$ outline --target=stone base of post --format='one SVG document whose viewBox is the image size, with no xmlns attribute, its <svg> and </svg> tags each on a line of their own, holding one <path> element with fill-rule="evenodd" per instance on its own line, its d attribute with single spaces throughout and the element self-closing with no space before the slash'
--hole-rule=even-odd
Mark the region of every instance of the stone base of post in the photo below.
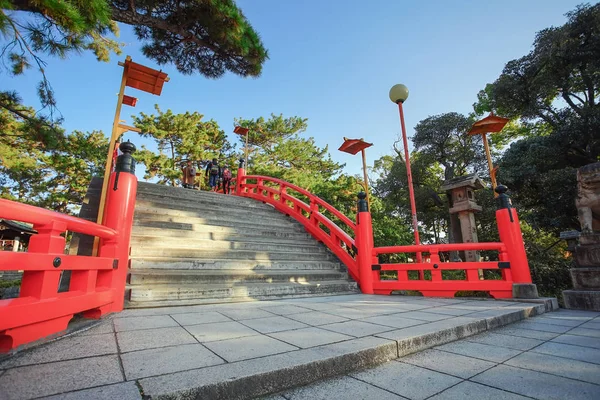
<svg viewBox="0 0 600 400">
<path fill-rule="evenodd" d="M 514 283 L 512 288 L 513 294 L 513 298 L 526 299 L 535 299 L 539 298 L 536 284 L 522 283 Z"/>
</svg>

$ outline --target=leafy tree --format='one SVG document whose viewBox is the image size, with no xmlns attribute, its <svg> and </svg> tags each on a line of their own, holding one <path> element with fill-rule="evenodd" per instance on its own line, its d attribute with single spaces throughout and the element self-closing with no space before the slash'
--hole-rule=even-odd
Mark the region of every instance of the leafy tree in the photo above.
<svg viewBox="0 0 600 400">
<path fill-rule="evenodd" d="M 600 74 L 600 4 L 580 6 L 567 14 L 567 21 L 563 26 L 544 29 L 537 34 L 532 51 L 521 58 L 508 62 L 499 78 L 480 93 L 475 108 L 479 111 L 493 110 L 500 114 L 514 119 L 521 127 L 522 140 L 512 144 L 504 154 L 500 163 L 499 179 L 513 190 L 513 200 L 526 213 L 525 217 L 536 226 L 556 232 L 577 227 L 574 199 L 576 191 L 575 169 L 583 165 L 597 161 L 600 154 L 600 108 L 599 104 Z"/>
<path fill-rule="evenodd" d="M 206 122 L 202 121 L 203 115 L 197 112 L 180 114 L 175 114 L 170 110 L 163 112 L 158 105 L 154 105 L 157 113 L 149 115 L 141 112 L 139 116 L 132 116 L 134 125 L 142 130 L 140 136 L 155 139 L 159 151 L 158 155 L 144 147 L 135 155 L 136 159 L 144 164 L 146 168 L 145 179 L 159 177 L 159 183 L 169 182 L 175 187 L 176 180 L 181 178 L 181 162 L 185 160 L 192 160 L 197 162 L 214 158 L 219 158 L 232 150 L 226 138 L 224 131 L 220 129 L 216 121 L 212 120 Z"/>
<path fill-rule="evenodd" d="M 27 203 L 65 213 L 74 212 L 77 206 L 81 204 L 92 176 L 100 173 L 103 169 L 106 152 L 108 151 L 108 141 L 102 132 L 95 131 L 86 133 L 77 131 L 65 136 L 64 140 L 51 147 L 36 139 L 35 129 L 31 120 L 14 118 L 13 114 L 5 110 L 0 110 L 0 182 L 2 186 L 0 197 Z"/>
<path fill-rule="evenodd" d="M 142 50 L 145 56 L 161 65 L 172 64 L 183 74 L 199 73 L 210 78 L 217 78 L 230 71 L 242 76 L 259 76 L 264 62 L 268 57 L 259 37 L 233 0 L 76 0 L 66 1 L 44 0 L 0 0 L 0 33 L 5 41 L 0 53 L 3 62 L 9 64 L 11 74 L 19 75 L 32 66 L 41 73 L 42 79 L 38 86 L 38 93 L 43 107 L 49 107 L 51 114 L 56 104 L 51 85 L 45 74 L 45 55 L 65 58 L 72 53 L 92 51 L 99 61 L 108 61 L 111 51 L 120 54 L 121 45 L 109 36 L 118 34 L 117 22 L 134 26 L 134 32 L 143 45 Z M 10 95 L 14 99 L 15 93 L 0 92 L 0 108 L 10 109 L 2 98 Z M 25 11 L 25 15 L 14 11 Z"/>
</svg>

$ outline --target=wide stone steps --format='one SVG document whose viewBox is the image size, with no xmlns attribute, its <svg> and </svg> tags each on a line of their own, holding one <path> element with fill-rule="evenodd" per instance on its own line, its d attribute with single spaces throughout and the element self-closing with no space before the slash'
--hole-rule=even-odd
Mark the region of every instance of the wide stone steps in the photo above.
<svg viewBox="0 0 600 400">
<path fill-rule="evenodd" d="M 140 212 L 136 212 L 134 216 L 134 221 L 142 224 L 147 221 L 184 224 L 188 224 L 193 226 L 204 225 L 215 226 L 238 227 L 244 228 L 256 227 L 257 223 L 278 229 L 289 230 L 302 230 L 303 228 L 290 220 L 269 219 L 262 216 L 252 216 L 254 215 L 239 216 L 223 215 L 222 217 L 216 216 L 206 216 L 202 217 L 186 216 L 176 216 L 153 213 Z"/>
<path fill-rule="evenodd" d="M 131 271 L 139 269 L 168 269 L 191 270 L 228 270 L 235 269 L 258 270 L 276 269 L 277 270 L 293 269 L 304 270 L 340 270 L 340 265 L 339 261 L 321 260 L 295 260 L 291 261 L 285 260 L 281 261 L 265 260 L 243 260 L 221 259 L 208 259 L 165 257 L 144 257 L 130 259 Z"/>
<path fill-rule="evenodd" d="M 356 284 L 348 279 L 346 269 L 332 253 L 308 234 L 302 225 L 268 205 L 251 199 L 141 182 L 138 189 L 131 244 L 130 275 L 129 273 L 127 307 L 146 307 L 214 303 L 353 293 L 357 290 Z"/>
<path fill-rule="evenodd" d="M 132 248 L 131 256 L 142 255 L 152 255 L 152 252 L 161 256 L 168 255 L 171 250 L 184 251 L 189 251 L 194 257 L 201 252 L 207 251 L 216 256 L 220 252 L 235 251 L 253 251 L 261 253 L 268 252 L 283 252 L 307 254 L 317 254 L 326 255 L 330 254 L 327 249 L 314 243 L 307 242 L 303 244 L 291 243 L 274 243 L 262 241 L 257 242 L 214 240 L 202 240 L 188 241 L 179 239 L 170 241 L 168 246 L 158 247 L 159 240 L 149 241 L 145 238 L 141 239 L 137 237 L 131 242 L 135 244 Z"/>
<path fill-rule="evenodd" d="M 203 203 L 200 210 L 197 203 L 194 207 L 178 203 L 175 205 L 172 203 L 163 203 L 138 202 L 136 205 L 136 215 L 147 214 L 158 216 L 189 219 L 194 218 L 201 219 L 203 223 L 209 220 L 222 221 L 226 220 L 243 221 L 250 216 L 256 219 L 261 219 L 265 221 L 273 221 L 274 223 L 291 222 L 290 218 L 280 213 L 273 215 L 273 209 L 252 211 L 250 214 L 247 209 L 227 209 L 225 213 L 221 207 L 207 208 Z M 160 204 L 160 208 L 156 207 Z"/>
<path fill-rule="evenodd" d="M 235 270 L 139 270 L 132 274 L 129 283 L 132 285 L 145 284 L 157 285 L 155 284 L 194 284 L 217 283 L 238 283 L 242 282 L 261 283 L 283 283 L 287 282 L 300 283 L 308 283 L 322 281 L 330 281 L 340 279 L 346 279 L 346 274 L 342 272 L 333 270 L 243 270 L 245 269 Z"/>
<path fill-rule="evenodd" d="M 152 218 L 140 218 L 135 215 L 133 223 L 134 230 L 136 226 L 162 229 L 167 230 L 189 230 L 199 232 L 227 232 L 242 233 L 245 231 L 251 231 L 257 229 L 261 231 L 288 232 L 303 232 L 304 228 L 300 225 L 296 225 L 292 223 L 286 224 L 273 224 L 257 226 L 261 221 L 251 222 L 235 222 L 229 221 L 215 222 L 208 224 L 181 222 L 175 222 L 156 220 Z"/>
<path fill-rule="evenodd" d="M 300 248 L 293 252 L 288 250 L 284 252 L 276 250 L 238 250 L 234 249 L 200 248 L 196 249 L 184 248 L 152 247 L 138 248 L 132 248 L 131 257 L 168 257 L 181 258 L 204 259 L 211 258 L 237 260 L 248 260 L 293 261 L 299 259 L 307 261 L 317 261 L 325 259 L 335 260 L 335 256 L 324 252 L 316 252 Z"/>
<path fill-rule="evenodd" d="M 224 232 L 203 232 L 183 231 L 173 230 L 169 231 L 170 236 L 164 236 L 165 232 L 164 230 L 148 228 L 139 228 L 133 231 L 131 238 L 132 244 L 144 246 L 171 246 L 175 247 L 188 246 L 200 248 L 204 247 L 219 246 L 223 246 L 219 243 L 231 243 L 231 246 L 248 244 L 248 245 L 269 243 L 274 244 L 304 246 L 315 246 L 315 241 L 307 234 L 300 233 L 294 234 L 284 232 L 279 236 L 273 235 L 273 232 L 266 232 L 268 235 L 233 234 Z"/>
<path fill-rule="evenodd" d="M 262 300 L 295 297 L 302 297 L 310 295 L 323 295 L 342 292 L 355 292 L 357 287 L 355 282 L 340 280 L 329 281 L 272 283 L 208 284 L 198 285 L 194 284 L 182 285 L 145 285 L 132 291 L 129 303 L 130 307 L 154 305 L 202 304 L 220 303 L 224 302 Z"/>
</svg>

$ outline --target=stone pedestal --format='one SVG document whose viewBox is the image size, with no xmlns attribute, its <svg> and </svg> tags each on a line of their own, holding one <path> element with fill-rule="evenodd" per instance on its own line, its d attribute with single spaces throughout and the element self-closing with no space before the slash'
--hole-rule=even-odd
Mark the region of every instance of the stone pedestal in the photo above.
<svg viewBox="0 0 600 400">
<path fill-rule="evenodd" d="M 457 215 L 460 227 L 454 226 L 450 228 L 459 228 L 451 234 L 453 242 L 472 243 L 478 242 L 475 217 L 474 213 L 482 210 L 482 207 L 476 203 L 474 191 L 484 187 L 483 183 L 477 174 L 472 174 L 445 181 L 441 188 L 443 190 L 450 194 L 452 207 L 449 210 L 451 218 Z M 479 251 L 464 251 L 464 261 L 471 262 L 480 261 Z"/>
<path fill-rule="evenodd" d="M 600 233 L 582 233 L 579 237 L 579 244 L 575 247 L 574 257 L 576 266 L 570 270 L 573 286 L 573 290 L 563 291 L 563 297 L 566 308 L 584 310 L 600 311 Z"/>
</svg>

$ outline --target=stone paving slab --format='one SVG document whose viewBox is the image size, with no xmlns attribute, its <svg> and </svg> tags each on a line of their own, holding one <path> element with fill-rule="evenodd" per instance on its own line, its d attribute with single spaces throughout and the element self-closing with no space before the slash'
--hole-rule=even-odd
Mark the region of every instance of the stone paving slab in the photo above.
<svg viewBox="0 0 600 400">
<path fill-rule="evenodd" d="M 125 373 L 126 380 L 133 380 L 141 378 L 160 375 L 221 364 L 225 362 L 222 358 L 216 355 L 205 347 L 199 343 L 130 352 L 120 355 Z"/>
<path fill-rule="evenodd" d="M 387 390 L 404 397 L 416 400 L 423 400 L 452 386 L 458 384 L 461 380 L 457 378 L 434 371 L 416 366 L 394 361 L 377 368 L 351 374 L 350 376 L 362 381 Z"/>
<path fill-rule="evenodd" d="M 491 362 L 473 358 L 435 349 L 430 349 L 407 356 L 400 359 L 403 363 L 411 364 L 457 377 L 467 379 L 496 365 Z"/>
<path fill-rule="evenodd" d="M 3 400 L 29 399 L 82 389 L 116 383 L 124 381 L 117 355 L 111 355 L 89 358 L 18 367 L 7 370 L 0 378 L 0 387 L 2 391 Z"/>
<path fill-rule="evenodd" d="M 522 395 L 533 397 L 538 399 L 559 400 L 591 400 L 600 398 L 600 386 L 565 378 L 534 371 L 502 365 L 499 365 L 473 378 L 474 381 L 504 390 L 515 392 Z"/>
<path fill-rule="evenodd" d="M 40 396 L 67 395 L 74 399 L 108 396 L 127 399 L 134 394 L 132 383 L 151 399 L 199 398 L 216 399 L 252 398 L 378 365 L 426 349 L 471 337 L 465 346 L 487 346 L 476 341 L 489 341 L 491 336 L 474 339 L 473 335 L 545 312 L 544 305 L 489 300 L 452 299 L 354 294 L 271 301 L 125 310 L 84 331 L 13 356 L 0 365 L 0 388 L 10 382 L 9 399 L 27 399 Z M 565 314 L 564 323 L 522 323 L 516 330 L 500 333 L 520 343 L 519 349 L 529 347 L 535 340 L 548 341 L 568 331 L 567 344 L 552 341 L 550 345 L 569 346 L 596 351 L 595 346 L 584 347 L 580 344 L 595 344 L 596 317 Z M 496 365 L 493 361 L 478 360 L 440 347 L 436 351 L 438 364 L 432 364 L 418 354 L 402 363 L 394 361 L 395 369 L 411 368 L 432 379 L 441 376 L 430 396 L 436 395 L 482 369 Z M 393 388 L 377 388 L 366 382 L 348 377 L 341 384 L 358 387 L 393 398 L 408 395 L 421 398 L 399 383 Z M 474 383 L 458 389 L 468 392 Z M 535 353 L 545 357 L 566 357 L 548 354 Z M 520 350 L 497 346 L 507 352 Z M 507 339 L 500 344 L 509 346 L 511 341 Z M 346 393 L 340 391 L 340 398 L 348 398 Z M 454 372 L 449 370 L 454 358 Z"/>
<path fill-rule="evenodd" d="M 334 379 L 312 386 L 304 387 L 294 390 L 286 392 L 283 396 L 278 397 L 282 400 L 305 400 L 309 399 L 318 400 L 347 400 L 350 398 L 354 400 L 370 400 L 374 399 L 381 400 L 402 400 L 406 398 L 371 385 L 354 378 L 345 376 L 345 377 Z"/>
<path fill-rule="evenodd" d="M 469 381 L 464 381 L 430 398 L 429 400 L 464 400 L 468 399 L 487 400 L 526 400 L 531 398 L 520 396 L 520 395 L 504 391 Z"/>
<path fill-rule="evenodd" d="M 112 385 L 100 386 L 100 387 L 73 392 L 65 393 L 53 396 L 40 398 L 42 400 L 105 400 L 109 399 L 128 400 L 142 400 L 142 397 L 135 383 L 136 382 L 125 382 Z"/>
<path fill-rule="evenodd" d="M 171 346 L 196 343 L 196 341 L 190 333 L 181 327 L 174 327 L 120 332 L 116 335 L 120 351 L 126 352 Z"/>
</svg>

